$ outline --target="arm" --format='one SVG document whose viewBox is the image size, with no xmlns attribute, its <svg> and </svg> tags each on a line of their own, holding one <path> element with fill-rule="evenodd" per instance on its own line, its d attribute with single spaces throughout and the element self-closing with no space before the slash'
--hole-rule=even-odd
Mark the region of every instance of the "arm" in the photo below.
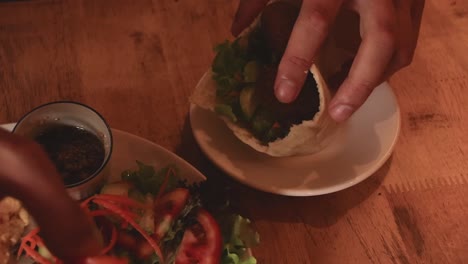
<svg viewBox="0 0 468 264">
<path fill-rule="evenodd" d="M 91 221 L 81 210 L 77 202 L 69 196 L 54 166 L 39 145 L 28 139 L 22 138 L 0 129 L 0 196 L 11 196 L 21 201 L 40 227 L 42 235 L 49 249 L 57 256 L 65 259 L 72 257 L 98 254 L 100 248 L 99 233 Z"/>
</svg>

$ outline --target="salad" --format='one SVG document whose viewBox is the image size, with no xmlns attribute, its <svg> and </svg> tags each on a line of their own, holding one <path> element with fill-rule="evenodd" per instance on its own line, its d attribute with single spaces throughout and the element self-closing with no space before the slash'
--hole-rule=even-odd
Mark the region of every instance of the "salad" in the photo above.
<svg viewBox="0 0 468 264">
<path fill-rule="evenodd" d="M 197 263 L 204 264 L 220 263 L 225 264 L 255 264 L 256 260 L 250 253 L 249 249 L 259 243 L 259 235 L 253 228 L 249 220 L 231 211 L 228 202 L 206 206 L 211 203 L 204 195 L 205 182 L 190 184 L 178 177 L 177 167 L 169 165 L 157 170 L 153 167 L 137 161 L 138 169 L 123 171 L 120 181 L 106 184 L 99 193 L 81 202 L 81 208 L 94 218 L 106 245 L 99 256 L 78 261 L 78 263 L 131 263 L 154 264 L 172 263 L 181 264 Z M 17 254 L 18 258 L 25 257 L 41 264 L 65 263 L 50 253 L 40 236 L 40 229 L 36 228 L 22 238 Z"/>
</svg>

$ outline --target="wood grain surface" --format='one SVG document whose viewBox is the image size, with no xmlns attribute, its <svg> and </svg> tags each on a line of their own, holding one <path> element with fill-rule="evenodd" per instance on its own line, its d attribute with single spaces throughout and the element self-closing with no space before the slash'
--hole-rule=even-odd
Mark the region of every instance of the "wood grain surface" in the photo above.
<svg viewBox="0 0 468 264">
<path fill-rule="evenodd" d="M 355 187 L 330 195 L 306 198 L 288 198 L 263 193 L 241 186 L 224 175 L 203 156 L 193 139 L 187 117 L 189 107 L 188 97 L 213 58 L 213 45 L 227 38 L 237 2 L 224 0 L 198 1 L 176 0 L 96 0 L 34 1 L 0 2 L 0 123 L 15 121 L 30 109 L 43 103 L 61 99 L 77 100 L 94 107 L 106 117 L 112 127 L 124 130 L 149 139 L 179 154 L 205 173 L 215 184 L 232 186 L 230 193 L 235 205 L 254 221 L 263 242 L 253 251 L 261 263 L 468 263 L 468 76 L 468 0 L 427 0 L 418 48 L 412 65 L 394 76 L 390 82 L 396 93 L 402 110 L 402 130 L 399 142 L 392 157 L 375 175 Z"/>
</svg>

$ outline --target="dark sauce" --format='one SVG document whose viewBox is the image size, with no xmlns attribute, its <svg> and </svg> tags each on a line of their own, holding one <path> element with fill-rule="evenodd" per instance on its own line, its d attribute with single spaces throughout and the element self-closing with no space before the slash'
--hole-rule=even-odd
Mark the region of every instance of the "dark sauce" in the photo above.
<svg viewBox="0 0 468 264">
<path fill-rule="evenodd" d="M 68 185 L 74 184 L 86 179 L 97 171 L 103 163 L 105 156 L 105 151 L 103 142 L 97 136 L 90 132 L 78 127 L 68 125 L 54 124 L 43 128 L 34 137 L 35 141 L 41 145 L 55 165 L 58 171 L 61 175 L 65 184 Z"/>
</svg>

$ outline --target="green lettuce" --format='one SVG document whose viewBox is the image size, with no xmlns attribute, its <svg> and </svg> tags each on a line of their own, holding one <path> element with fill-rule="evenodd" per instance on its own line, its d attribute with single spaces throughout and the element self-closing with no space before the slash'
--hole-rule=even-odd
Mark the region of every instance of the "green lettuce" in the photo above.
<svg viewBox="0 0 468 264">
<path fill-rule="evenodd" d="M 221 115 L 226 117 L 233 122 L 237 122 L 237 118 L 235 114 L 234 113 L 232 106 L 225 104 L 217 104 L 215 107 L 215 112 Z"/>
<path fill-rule="evenodd" d="M 156 196 L 165 180 L 167 174 L 169 170 L 173 170 L 177 174 L 176 166 L 172 165 L 167 166 L 162 168 L 157 171 L 151 166 L 145 164 L 139 161 L 136 161 L 138 168 L 137 170 L 127 170 L 123 172 L 121 176 L 122 180 L 130 182 L 135 185 L 136 189 L 144 195 L 149 194 Z M 168 180 L 166 190 L 172 189 L 176 187 L 178 183 L 177 175 L 171 175 Z"/>
<path fill-rule="evenodd" d="M 243 69 L 247 62 L 247 53 L 245 47 L 239 44 L 239 38 L 233 42 L 226 41 L 215 48 L 216 54 L 212 65 L 213 77 L 217 84 L 217 88 L 216 93 L 218 98 L 225 103 L 229 103 L 233 101 L 233 97 L 236 98 L 239 96 L 233 96 L 233 92 L 239 92 L 242 87 L 243 81 Z"/>
<path fill-rule="evenodd" d="M 255 230 L 250 220 L 239 215 L 233 214 L 223 218 L 222 227 L 224 242 L 224 247 L 221 264 L 257 264 L 255 257 L 251 256 L 248 249 L 256 246 L 260 243 L 259 234 Z"/>
</svg>

